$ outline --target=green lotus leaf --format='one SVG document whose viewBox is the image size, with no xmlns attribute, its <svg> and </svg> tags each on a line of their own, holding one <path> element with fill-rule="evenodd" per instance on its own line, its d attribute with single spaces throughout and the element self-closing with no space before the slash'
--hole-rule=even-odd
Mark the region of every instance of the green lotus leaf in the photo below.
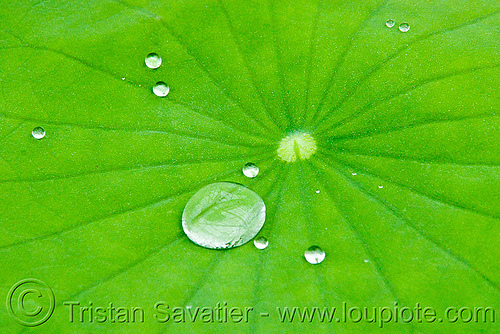
<svg viewBox="0 0 500 334">
<path fill-rule="evenodd" d="M 441 0 L 431 1 L 374 0 L 334 1 L 149 0 L 31 1 L 3 1 L 0 10 L 0 290 L 6 306 L 0 313 L 0 333 L 500 333 L 500 120 L 497 114 L 500 104 L 500 1 Z M 257 193 L 266 203 L 266 222 L 257 236 L 268 239 L 268 247 L 259 250 L 251 241 L 233 249 L 217 250 L 200 247 L 189 240 L 182 228 L 182 214 L 188 200 L 201 188 L 215 182 L 239 182 Z M 303 255 L 311 246 L 318 246 L 326 255 L 322 263 L 310 264 Z M 241 169 L 249 162 L 260 168 L 255 178 L 246 178 Z M 160 59 L 145 59 L 154 52 Z"/>
</svg>

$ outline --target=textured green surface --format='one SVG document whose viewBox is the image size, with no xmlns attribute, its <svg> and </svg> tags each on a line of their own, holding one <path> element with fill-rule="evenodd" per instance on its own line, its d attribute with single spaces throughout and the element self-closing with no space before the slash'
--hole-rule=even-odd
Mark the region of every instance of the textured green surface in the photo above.
<svg viewBox="0 0 500 334">
<path fill-rule="evenodd" d="M 383 326 L 386 333 L 499 333 L 500 310 L 500 123 L 497 114 L 500 103 L 500 1 L 440 0 L 271 1 L 249 0 L 6 1 L 0 0 L 0 296 L 3 300 L 13 283 L 32 276 L 52 286 L 57 304 L 52 317 L 40 327 L 26 328 L 16 323 L 3 308 L 0 312 L 1 333 L 364 333 L 381 332 L 375 323 L 280 323 L 275 307 L 372 306 L 432 306 L 441 315 L 447 307 L 495 307 L 496 323 L 400 323 Z M 269 248 L 259 251 L 251 243 L 226 251 L 209 250 L 192 244 L 182 232 L 181 215 L 188 198 L 202 186 L 215 181 L 232 181 L 248 185 L 265 199 L 268 216 L 261 234 L 269 240 Z M 151 314 L 157 300 L 173 306 L 214 307 L 217 302 L 255 309 L 247 324 L 157 323 Z M 71 300 L 93 305 L 140 306 L 147 310 L 144 324 L 69 323 L 67 308 L 61 302 Z M 281 139 L 296 129 L 311 133 L 319 148 L 309 160 L 289 163 L 278 160 L 276 150 Z M 327 254 L 323 263 L 311 266 L 303 257 L 303 251 L 318 244 Z M 145 67 L 144 57 L 152 51 L 160 54 L 164 62 L 157 71 Z M 241 175 L 241 167 L 248 162 L 255 162 L 262 172 L 253 180 Z M 169 96 L 160 99 L 150 90 L 157 81 L 164 81 L 171 87 Z M 46 129 L 46 137 L 36 141 L 30 133 L 36 125 Z M 396 27 L 403 20 L 411 24 L 410 32 L 402 33 Z M 389 30 L 384 23 L 391 17 L 397 25 Z M 260 312 L 270 312 L 270 317 L 259 317 Z"/>
</svg>

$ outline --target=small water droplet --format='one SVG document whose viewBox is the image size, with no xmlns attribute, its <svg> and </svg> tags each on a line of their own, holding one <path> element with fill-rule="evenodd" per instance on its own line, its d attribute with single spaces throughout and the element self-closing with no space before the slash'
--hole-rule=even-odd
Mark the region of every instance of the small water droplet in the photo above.
<svg viewBox="0 0 500 334">
<path fill-rule="evenodd" d="M 268 240 L 264 237 L 259 237 L 255 239 L 254 238 L 254 243 L 255 247 L 259 249 L 263 249 L 267 248 L 268 244 L 269 244 Z"/>
<path fill-rule="evenodd" d="M 120 79 L 124 81 L 124 80 L 127 78 L 123 77 Z"/>
<path fill-rule="evenodd" d="M 383 188 L 383 185 L 379 185 L 378 188 L 381 189 Z"/>
<path fill-rule="evenodd" d="M 242 173 L 247 177 L 249 178 L 253 178 L 257 176 L 259 172 L 259 167 L 257 166 L 253 163 L 248 163 L 244 165 L 242 169 Z"/>
<path fill-rule="evenodd" d="M 356 176 L 358 174 L 356 172 L 352 172 L 352 176 Z"/>
<path fill-rule="evenodd" d="M 41 139 L 45 137 L 45 130 L 41 127 L 35 127 L 32 131 L 32 136 L 36 139 Z"/>
<path fill-rule="evenodd" d="M 304 256 L 307 261 L 308 262 L 312 264 L 317 264 L 321 263 L 324 259 L 326 254 L 325 253 L 320 247 L 316 246 L 312 246 L 304 252 Z"/>
<path fill-rule="evenodd" d="M 320 190 L 318 189 L 315 191 L 318 195 L 320 192 Z"/>
<path fill-rule="evenodd" d="M 149 53 L 145 59 L 145 63 L 147 67 L 151 69 L 155 69 L 159 68 L 162 62 L 162 60 L 160 56 L 158 54 L 154 53 Z"/>
<path fill-rule="evenodd" d="M 395 21 L 391 19 L 388 19 L 386 22 L 386 26 L 390 28 L 394 27 L 395 23 Z"/>
<path fill-rule="evenodd" d="M 367 259 L 365 259 L 364 262 L 367 263 L 370 261 Z"/>
<path fill-rule="evenodd" d="M 399 30 L 402 32 L 406 32 L 410 30 L 410 25 L 408 23 L 404 22 L 399 25 Z"/>
<path fill-rule="evenodd" d="M 157 82 L 153 89 L 154 94 L 160 97 L 164 97 L 168 95 L 170 89 L 168 85 L 167 85 L 163 82 Z"/>
<path fill-rule="evenodd" d="M 190 240 L 203 247 L 215 249 L 230 248 L 242 245 L 254 238 L 263 226 L 265 219 L 265 205 L 262 199 L 257 193 L 242 185 L 229 182 L 221 182 L 208 185 L 202 188 L 190 198 L 184 209 L 182 217 L 182 228 Z"/>
</svg>

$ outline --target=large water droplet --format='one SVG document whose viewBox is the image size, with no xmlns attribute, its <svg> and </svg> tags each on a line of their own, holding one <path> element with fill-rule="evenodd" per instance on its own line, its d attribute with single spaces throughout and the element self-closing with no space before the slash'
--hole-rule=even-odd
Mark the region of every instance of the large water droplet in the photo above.
<svg viewBox="0 0 500 334">
<path fill-rule="evenodd" d="M 404 22 L 399 25 L 399 30 L 402 32 L 406 32 L 410 30 L 410 25 L 408 23 Z"/>
<path fill-rule="evenodd" d="M 163 82 L 157 82 L 153 89 L 154 94 L 160 97 L 164 97 L 168 95 L 170 89 L 168 85 L 167 85 Z"/>
<path fill-rule="evenodd" d="M 242 169 L 243 174 L 247 177 L 249 178 L 253 178 L 257 176 L 259 172 L 259 168 L 253 163 L 246 163 Z"/>
<path fill-rule="evenodd" d="M 155 69 L 159 68 L 162 62 L 162 60 L 161 58 L 158 54 L 154 53 L 149 53 L 145 59 L 145 63 L 148 68 Z"/>
<path fill-rule="evenodd" d="M 190 240 L 201 246 L 214 249 L 230 248 L 242 245 L 249 241 L 261 230 L 265 220 L 265 205 L 262 199 L 257 193 L 242 185 L 229 182 L 220 182 L 205 186 L 192 196 L 186 205 L 182 217 L 182 224 L 184 231 Z"/>
<path fill-rule="evenodd" d="M 32 131 L 32 136 L 36 139 L 41 139 L 45 137 L 45 130 L 41 127 L 35 127 Z"/>
<path fill-rule="evenodd" d="M 386 26 L 390 28 L 394 27 L 395 23 L 395 21 L 391 19 L 388 19 L 386 22 Z"/>
<path fill-rule="evenodd" d="M 317 264 L 321 263 L 324 259 L 325 257 L 325 253 L 320 247 L 316 246 L 312 246 L 306 250 L 304 254 L 305 259 L 310 263 L 313 264 Z"/>
<path fill-rule="evenodd" d="M 255 247 L 259 249 L 263 249 L 267 248 L 267 247 L 269 243 L 267 239 L 266 238 L 261 236 L 255 239 L 254 238 L 254 243 Z"/>
</svg>

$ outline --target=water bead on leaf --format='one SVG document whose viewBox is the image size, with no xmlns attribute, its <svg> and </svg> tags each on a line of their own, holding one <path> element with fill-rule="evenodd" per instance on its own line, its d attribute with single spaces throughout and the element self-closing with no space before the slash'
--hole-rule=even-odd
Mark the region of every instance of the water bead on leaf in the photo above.
<svg viewBox="0 0 500 334">
<path fill-rule="evenodd" d="M 145 63 L 148 68 L 152 69 L 156 69 L 160 67 L 162 62 L 162 60 L 160 56 L 158 54 L 154 53 L 149 53 L 145 59 Z"/>
<path fill-rule="evenodd" d="M 249 178 L 253 178 L 257 176 L 259 172 L 259 167 L 257 166 L 253 163 L 246 163 L 242 169 L 242 172 L 245 176 Z"/>
<path fill-rule="evenodd" d="M 157 82 L 153 89 L 154 94 L 160 97 L 164 97 L 168 95 L 170 90 L 169 86 L 167 85 L 163 82 Z"/>
<path fill-rule="evenodd" d="M 32 136 L 36 139 L 41 139 L 45 137 L 45 130 L 41 127 L 35 127 L 32 131 Z"/>
<path fill-rule="evenodd" d="M 406 32 L 410 30 L 410 25 L 408 23 L 404 22 L 399 25 L 399 30 L 402 32 Z"/>
<path fill-rule="evenodd" d="M 186 204 L 182 217 L 182 224 L 184 231 L 190 240 L 203 247 L 215 249 L 230 248 L 242 245 L 254 238 L 263 226 L 265 219 L 265 205 L 262 199 L 257 193 L 242 185 L 229 182 L 220 182 L 205 186 L 192 196 Z"/>
<path fill-rule="evenodd" d="M 316 246 L 312 246 L 304 252 L 304 256 L 307 261 L 308 262 L 312 264 L 318 264 L 322 262 L 325 258 L 326 254 L 325 253 L 320 247 Z"/>
<path fill-rule="evenodd" d="M 268 240 L 264 237 L 263 238 L 262 236 L 255 239 L 254 238 L 254 243 L 255 247 L 262 250 L 263 249 L 267 248 L 268 244 L 269 244 Z"/>
</svg>

